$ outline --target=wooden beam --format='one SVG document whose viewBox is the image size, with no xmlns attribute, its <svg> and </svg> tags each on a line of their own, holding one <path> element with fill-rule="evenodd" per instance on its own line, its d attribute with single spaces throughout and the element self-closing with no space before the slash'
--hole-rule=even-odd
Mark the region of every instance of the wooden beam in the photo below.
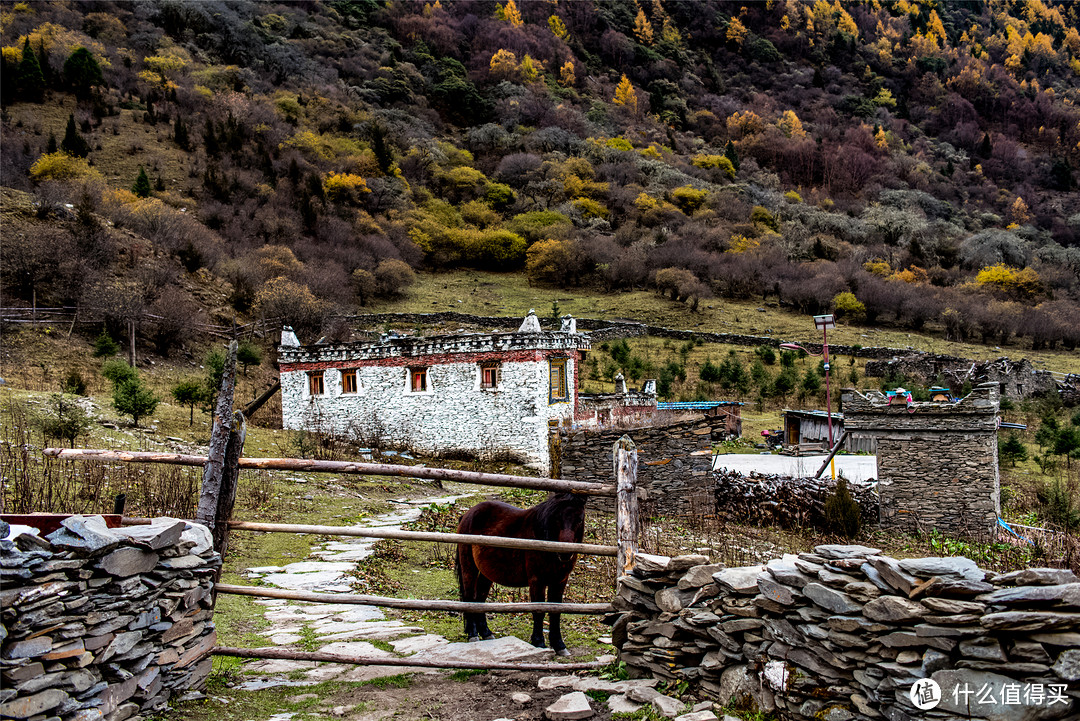
<svg viewBox="0 0 1080 721">
<path fill-rule="evenodd" d="M 300 601 L 379 606 L 411 610 L 461 612 L 480 613 L 564 613 L 590 615 L 603 615 L 614 611 L 612 604 L 602 603 L 593 604 L 575 603 L 489 603 L 418 599 L 403 599 L 368 595 L 323 593 L 289 590 L 266 587 L 237 586 L 229 584 L 217 584 L 216 589 L 218 593 Z"/>
<path fill-rule="evenodd" d="M 848 435 L 849 431 L 844 430 L 819 469 L 814 475 L 813 478 L 819 478 L 835 455 L 840 450 Z"/>
<path fill-rule="evenodd" d="M 284 458 L 256 458 L 246 457 L 240 459 L 240 469 L 283 470 L 297 472 L 321 472 L 343 474 L 403 477 L 505 487 L 512 487 L 600 496 L 616 496 L 615 486 L 579 481 L 527 477 L 418 466 Z M 172 453 L 83 449 L 45 448 L 44 455 L 67 460 L 90 460 L 114 462 L 138 462 L 193 466 L 204 466 L 208 457 Z"/>
<path fill-rule="evenodd" d="M 353 657 L 330 653 L 297 651 L 277 648 L 250 648 L 216 647 L 211 650 L 211 655 L 250 658 L 279 659 L 363 665 L 426 668 L 499 670 L 544 671 L 560 672 L 601 668 L 610 664 L 602 662 L 555 663 L 436 661 L 414 658 L 374 657 Z"/>
<path fill-rule="evenodd" d="M 219 392 L 216 401 L 211 435 L 207 455 L 203 460 L 204 471 L 197 508 L 196 519 L 214 532 L 217 525 L 217 514 L 227 446 L 233 423 L 233 393 L 235 385 L 235 364 L 237 345 L 235 340 L 229 343 Z"/>
<path fill-rule="evenodd" d="M 637 447 L 628 435 L 624 435 L 613 445 L 613 468 L 617 484 L 616 515 L 618 554 L 617 559 L 617 575 L 625 575 L 633 570 L 638 552 L 638 535 L 639 521 L 636 485 L 638 462 Z"/>
<path fill-rule="evenodd" d="M 280 380 L 277 381 L 267 390 L 241 410 L 246 417 L 249 418 L 281 389 Z"/>
<path fill-rule="evenodd" d="M 234 530 L 313 534 L 318 535 L 341 536 L 449 543 L 462 543 L 474 545 L 541 551 L 584 554 L 613 557 L 617 555 L 617 547 L 593 544 L 560 542 L 485 535 L 406 531 L 394 529 L 285 524 L 257 523 L 231 520 L 227 525 Z"/>
</svg>

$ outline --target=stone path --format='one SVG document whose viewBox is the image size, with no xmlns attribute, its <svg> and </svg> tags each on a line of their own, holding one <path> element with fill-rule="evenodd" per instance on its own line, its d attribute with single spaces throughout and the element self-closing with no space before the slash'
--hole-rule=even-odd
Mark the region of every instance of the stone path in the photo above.
<svg viewBox="0 0 1080 721">
<path fill-rule="evenodd" d="M 308 603 L 275 599 L 257 599 L 255 603 L 266 608 L 264 616 L 271 625 L 261 633 L 277 646 L 317 646 L 319 651 L 353 656 L 384 657 L 400 656 L 439 660 L 548 661 L 554 656 L 550 649 L 538 649 L 519 639 L 510 637 L 475 643 L 452 643 L 442 636 L 424 633 L 424 629 L 387 618 L 380 608 L 350 604 Z M 286 565 L 249 568 L 244 574 L 278 588 L 326 593 L 352 593 L 347 572 L 355 567 L 356 562 L 370 556 L 378 539 L 342 537 L 324 543 L 311 551 L 310 559 Z M 277 686 L 306 686 L 337 678 L 344 681 L 360 681 L 406 673 L 440 673 L 437 669 L 394 666 L 359 666 L 283 660 L 256 660 L 245 665 L 245 673 L 255 676 L 238 687 L 247 690 L 257 690 Z M 404 500 L 401 509 L 359 523 L 354 527 L 398 529 L 419 517 L 424 506 L 449 503 L 471 494 Z M 295 672 L 303 672 L 305 679 L 295 679 Z M 388 642 L 393 652 L 384 649 Z"/>
</svg>

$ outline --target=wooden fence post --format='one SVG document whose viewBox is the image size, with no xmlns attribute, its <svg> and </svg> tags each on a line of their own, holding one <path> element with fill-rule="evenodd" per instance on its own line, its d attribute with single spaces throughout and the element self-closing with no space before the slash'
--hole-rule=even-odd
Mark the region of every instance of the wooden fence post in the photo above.
<svg viewBox="0 0 1080 721">
<path fill-rule="evenodd" d="M 633 570 L 638 552 L 638 502 L 636 488 L 638 457 L 636 446 L 628 435 L 624 435 L 614 444 L 613 463 L 617 486 L 616 507 L 617 543 L 618 550 L 617 563 L 617 575 L 624 575 Z"/>
<path fill-rule="evenodd" d="M 246 419 L 241 411 L 235 411 L 226 449 L 221 483 L 214 525 L 211 529 L 215 548 L 221 556 L 223 563 L 227 552 L 230 528 L 228 523 L 231 519 L 238 486 L 240 463 L 246 438 Z M 216 570 L 215 581 L 220 580 L 223 565 Z"/>
<path fill-rule="evenodd" d="M 217 535 L 218 514 L 227 448 L 233 429 L 233 398 L 235 386 L 235 372 L 237 344 L 235 340 L 229 342 L 220 390 L 217 400 L 213 422 L 212 430 L 202 482 L 196 517 L 197 521 L 207 526 L 215 536 L 215 547 L 217 551 Z"/>
</svg>

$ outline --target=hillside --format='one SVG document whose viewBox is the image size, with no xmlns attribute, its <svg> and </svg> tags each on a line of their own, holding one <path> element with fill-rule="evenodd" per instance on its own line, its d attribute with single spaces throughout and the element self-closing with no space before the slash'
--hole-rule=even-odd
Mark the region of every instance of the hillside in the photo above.
<svg viewBox="0 0 1080 721">
<path fill-rule="evenodd" d="M 119 340 L 134 320 L 139 346 L 164 354 L 199 335 L 197 323 L 263 318 L 292 323 L 304 340 L 344 332 L 334 315 L 413 304 L 417 271 L 429 280 L 460 269 L 507 274 L 570 296 L 608 293 L 614 309 L 625 290 L 658 290 L 694 326 L 729 323 L 704 307 L 731 303 L 729 315 L 770 303 L 799 315 L 833 311 L 868 333 L 932 333 L 940 339 L 1030 350 L 1074 349 L 1080 337 L 1080 200 L 1073 168 L 1080 156 L 1078 9 L 1073 3 L 771 3 L 401 2 L 340 1 L 325 3 L 0 3 L 2 107 L 2 184 L 32 194 L 28 203 L 6 192 L 3 243 L 4 305 L 75 306 Z"/>
</svg>

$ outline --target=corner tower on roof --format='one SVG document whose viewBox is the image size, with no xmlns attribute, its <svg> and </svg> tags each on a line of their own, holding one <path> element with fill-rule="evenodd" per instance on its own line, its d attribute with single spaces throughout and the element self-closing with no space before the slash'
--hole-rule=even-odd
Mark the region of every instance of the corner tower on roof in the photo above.
<svg viewBox="0 0 1080 721">
<path fill-rule="evenodd" d="M 563 317 L 559 330 L 544 330 L 534 311 L 530 311 L 516 332 L 480 333 L 428 336 L 387 336 L 376 342 L 330 343 L 302 346 L 290 328 L 283 329 L 279 349 L 283 428 L 324 432 L 378 447 L 399 447 L 434 456 L 464 454 L 484 458 L 508 458 L 550 473 L 551 462 L 548 447 L 549 424 L 572 423 L 577 405 L 578 368 L 591 343 L 586 335 L 577 333 L 574 318 Z"/>
</svg>

